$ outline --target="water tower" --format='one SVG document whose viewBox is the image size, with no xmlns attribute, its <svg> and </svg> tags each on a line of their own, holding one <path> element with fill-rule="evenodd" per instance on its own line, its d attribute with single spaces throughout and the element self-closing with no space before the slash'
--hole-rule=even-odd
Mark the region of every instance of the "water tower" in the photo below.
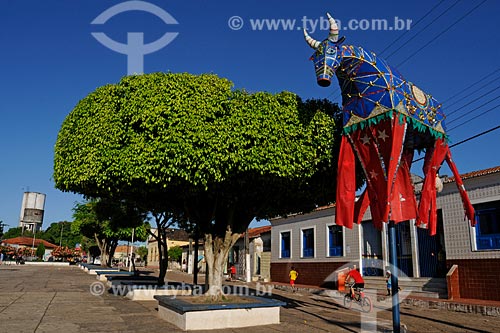
<svg viewBox="0 0 500 333">
<path fill-rule="evenodd" d="M 41 230 L 43 221 L 45 200 L 46 195 L 41 193 L 33 192 L 24 192 L 21 209 L 20 216 L 19 226 L 26 230 L 37 231 Z"/>
</svg>

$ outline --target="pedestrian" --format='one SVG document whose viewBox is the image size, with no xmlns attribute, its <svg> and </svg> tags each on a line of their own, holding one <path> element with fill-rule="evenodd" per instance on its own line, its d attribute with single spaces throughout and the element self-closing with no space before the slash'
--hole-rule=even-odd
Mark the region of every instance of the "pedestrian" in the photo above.
<svg viewBox="0 0 500 333">
<path fill-rule="evenodd" d="M 388 268 L 385 275 L 386 280 L 387 294 L 386 296 L 390 296 L 394 294 L 392 291 L 392 274 Z M 398 291 L 400 291 L 402 290 L 401 287 L 398 286 Z"/>
<path fill-rule="evenodd" d="M 295 281 L 297 278 L 299 274 L 295 269 L 294 266 L 292 266 L 290 272 L 289 271 L 290 284 L 293 292 L 295 292 Z"/>
<path fill-rule="evenodd" d="M 388 270 L 387 270 L 385 275 L 386 283 L 387 292 L 386 296 L 390 296 L 391 294 L 392 289 L 391 272 Z"/>
<path fill-rule="evenodd" d="M 186 273 L 187 269 L 186 259 L 183 259 L 182 266 L 181 268 L 184 273 L 185 271 Z"/>
<path fill-rule="evenodd" d="M 4 264 L 3 263 L 4 257 L 4 253 L 2 253 L 4 252 L 0 253 L 0 265 Z"/>
<path fill-rule="evenodd" d="M 232 265 L 231 263 L 230 272 L 230 281 L 234 281 L 232 280 L 235 278 L 236 272 L 236 268 L 233 263 Z"/>
</svg>

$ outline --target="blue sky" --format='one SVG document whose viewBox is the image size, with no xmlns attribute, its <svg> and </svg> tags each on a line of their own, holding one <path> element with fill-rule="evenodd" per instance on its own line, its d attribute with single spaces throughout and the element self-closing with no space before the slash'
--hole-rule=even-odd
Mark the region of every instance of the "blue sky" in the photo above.
<svg viewBox="0 0 500 333">
<path fill-rule="evenodd" d="M 327 11 L 341 21 L 342 35 L 346 36 L 346 43 L 362 46 L 384 57 L 408 79 L 444 103 L 443 111 L 449 113 L 448 128 L 468 122 L 449 132 L 452 142 L 457 142 L 500 124 L 500 118 L 497 106 L 500 50 L 498 17 L 500 2 L 492 0 L 458 1 L 314 1 L 200 1 L 147 1 L 171 15 L 179 24 L 167 24 L 154 14 L 141 11 L 129 11 L 116 15 L 101 25 L 90 24 L 96 17 L 110 7 L 125 2 L 96 0 L 46 1 L 5 0 L 0 3 L 0 35 L 2 75 L 0 82 L 0 122 L 1 152 L 0 219 L 10 226 L 17 226 L 23 192 L 28 190 L 47 194 L 44 229 L 54 222 L 72 219 L 72 208 L 81 196 L 56 190 L 52 178 L 54 145 L 61 123 L 78 101 L 99 86 L 118 81 L 127 74 L 127 56 L 108 49 L 92 36 L 91 32 L 104 32 L 108 37 L 121 43 L 127 43 L 127 32 L 143 32 L 145 44 L 153 42 L 168 32 L 178 34 L 173 41 L 160 50 L 144 56 L 144 72 L 166 72 L 215 73 L 233 81 L 236 88 L 244 88 L 249 91 L 291 91 L 304 98 L 327 98 L 339 102 L 339 85 L 323 88 L 316 85 L 313 64 L 308 60 L 313 51 L 304 42 L 300 28 L 306 17 L 310 34 L 319 41 L 326 38 L 328 32 L 318 28 Z M 500 165 L 500 129 L 451 149 L 459 170 L 463 173 Z M 395 29 L 394 20 L 412 20 L 414 25 L 428 12 L 426 17 L 407 31 Z M 366 25 L 373 19 L 387 19 L 388 29 L 382 30 Z M 275 26 L 258 26 L 258 19 L 283 19 L 289 21 L 274 21 Z M 441 173 L 451 174 L 445 166 Z M 411 170 L 419 173 L 418 164 Z M 453 96 L 472 85 L 470 89 Z"/>
</svg>

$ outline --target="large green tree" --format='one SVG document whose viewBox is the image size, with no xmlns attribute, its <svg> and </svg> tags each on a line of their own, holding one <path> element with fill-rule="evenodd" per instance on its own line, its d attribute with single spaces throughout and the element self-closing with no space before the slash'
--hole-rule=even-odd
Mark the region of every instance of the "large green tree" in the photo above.
<svg viewBox="0 0 500 333">
<path fill-rule="evenodd" d="M 261 92 L 251 94 L 241 91 L 233 91 L 231 82 L 213 75 L 167 74 L 157 73 L 145 75 L 125 77 L 119 84 L 101 87 L 79 102 L 63 123 L 56 143 L 54 177 L 57 188 L 96 197 L 111 197 L 125 199 L 144 210 L 174 217 L 180 221 L 187 221 L 205 236 L 205 250 L 209 273 L 209 296 L 220 297 L 223 269 L 230 248 L 254 218 L 312 209 L 315 205 L 333 201 L 336 130 L 333 116 L 336 107 L 324 101 L 303 103 L 295 94 L 284 92 L 275 95 Z"/>
<path fill-rule="evenodd" d="M 130 241 L 132 236 L 132 228 L 134 231 L 134 240 L 143 241 L 146 239 L 148 225 L 144 223 L 146 217 L 141 213 L 122 202 L 113 202 L 109 200 L 96 199 L 81 203 L 77 203 L 73 210 L 74 221 L 71 225 L 72 231 L 94 239 L 101 253 L 101 263 L 110 266 L 116 248 L 120 240 Z"/>
<path fill-rule="evenodd" d="M 65 246 L 72 248 L 74 248 L 77 243 L 82 243 L 82 235 L 78 233 L 73 232 L 71 228 L 71 222 L 66 221 L 57 222 L 51 223 L 49 227 L 45 231 L 42 238 L 56 245 Z"/>
</svg>

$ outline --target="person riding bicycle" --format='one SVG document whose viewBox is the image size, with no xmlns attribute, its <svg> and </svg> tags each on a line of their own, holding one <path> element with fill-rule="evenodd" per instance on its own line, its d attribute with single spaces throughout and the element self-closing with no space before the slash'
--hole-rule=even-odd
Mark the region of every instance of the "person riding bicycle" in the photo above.
<svg viewBox="0 0 500 333">
<path fill-rule="evenodd" d="M 364 288 L 364 280 L 359 271 L 357 270 L 355 264 L 352 268 L 351 266 L 345 281 L 353 280 L 353 282 L 350 286 L 350 293 L 353 298 L 356 294 L 354 292 L 355 288 Z"/>
</svg>

